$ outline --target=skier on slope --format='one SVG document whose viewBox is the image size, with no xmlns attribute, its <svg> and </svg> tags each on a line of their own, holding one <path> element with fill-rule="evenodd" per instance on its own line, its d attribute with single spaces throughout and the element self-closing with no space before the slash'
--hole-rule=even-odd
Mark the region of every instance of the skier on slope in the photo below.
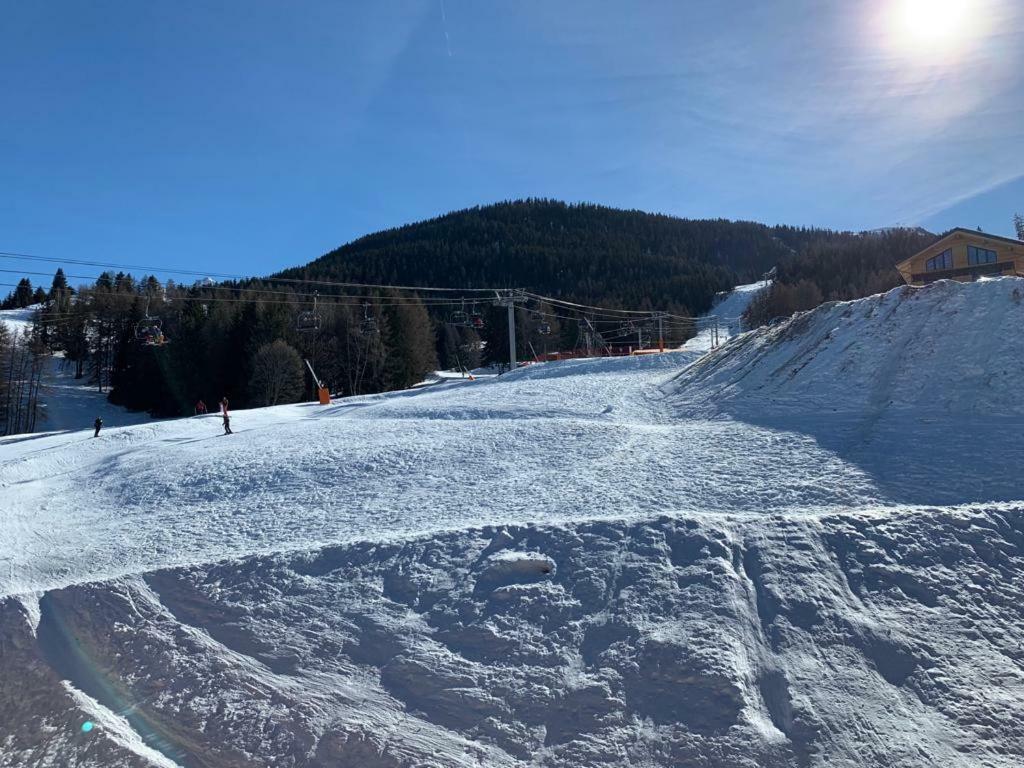
<svg viewBox="0 0 1024 768">
<path fill-rule="evenodd" d="M 227 416 L 229 403 L 228 399 L 225 395 L 220 402 L 221 412 Z"/>
<path fill-rule="evenodd" d="M 195 407 L 195 415 L 205 415 L 207 412 L 207 407 L 202 399 L 199 399 Z"/>
<path fill-rule="evenodd" d="M 103 423 L 102 419 L 99 417 L 97 417 L 94 422 L 94 437 L 98 437 Z"/>
<path fill-rule="evenodd" d="M 230 417 L 226 409 L 225 409 L 223 413 L 223 419 L 224 435 L 233 434 L 230 425 Z"/>
</svg>

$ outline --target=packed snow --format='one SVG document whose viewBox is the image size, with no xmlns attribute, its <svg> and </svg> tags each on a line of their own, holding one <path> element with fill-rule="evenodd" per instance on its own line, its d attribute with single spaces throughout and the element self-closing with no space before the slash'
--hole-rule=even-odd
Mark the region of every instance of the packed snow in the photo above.
<svg viewBox="0 0 1024 768">
<path fill-rule="evenodd" d="M 234 413 L 230 437 L 213 415 L 89 432 L 42 435 L 0 443 L 0 718 L 0 766 L 652 766 L 1018 766 L 1024 759 L 1024 506 L 1022 409 L 1004 389 L 1022 380 L 1020 278 L 964 285 L 943 283 L 820 308 L 772 328 L 737 335 L 718 351 L 544 363 L 491 379 L 446 381 L 408 392 Z"/>
</svg>

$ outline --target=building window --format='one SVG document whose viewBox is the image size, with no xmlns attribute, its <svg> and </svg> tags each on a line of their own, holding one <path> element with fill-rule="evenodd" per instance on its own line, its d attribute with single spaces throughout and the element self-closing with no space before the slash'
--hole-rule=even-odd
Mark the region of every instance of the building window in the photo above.
<svg viewBox="0 0 1024 768">
<path fill-rule="evenodd" d="M 948 249 L 926 261 L 926 271 L 932 271 L 947 269 L 952 269 L 952 249 Z"/>
<path fill-rule="evenodd" d="M 968 261 L 969 265 L 979 265 L 993 263 L 997 262 L 997 253 L 994 251 L 974 246 L 968 246 Z"/>
</svg>

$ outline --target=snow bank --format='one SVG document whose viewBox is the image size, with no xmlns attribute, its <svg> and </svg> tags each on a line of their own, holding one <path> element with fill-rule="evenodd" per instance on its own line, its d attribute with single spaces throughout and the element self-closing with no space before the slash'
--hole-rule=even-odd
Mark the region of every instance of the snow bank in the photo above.
<svg viewBox="0 0 1024 768">
<path fill-rule="evenodd" d="M 882 495 L 896 503 L 955 504 L 967 501 L 1009 501 L 1024 498 L 1020 474 L 1010 469 L 1024 453 L 1024 401 L 1019 384 L 1024 378 L 1024 278 L 1001 278 L 965 284 L 945 280 L 922 288 L 903 287 L 858 301 L 826 304 L 773 327 L 765 327 L 734 338 L 722 348 L 699 359 L 661 387 L 676 418 L 725 418 L 785 435 L 803 434 L 845 463 L 855 465 L 873 479 Z M 785 463 L 777 468 L 786 475 L 798 469 Z"/>
<path fill-rule="evenodd" d="M 1024 413 L 1020 384 L 1024 379 L 1024 278 L 999 278 L 967 284 L 943 280 L 921 288 L 906 286 L 858 301 L 826 304 L 773 327 L 765 327 L 731 340 L 726 346 L 691 365 L 666 388 L 680 405 L 733 411 L 781 408 L 810 413 L 822 409 L 868 414 L 887 408 L 910 408 L 929 415 L 976 413 Z"/>
</svg>

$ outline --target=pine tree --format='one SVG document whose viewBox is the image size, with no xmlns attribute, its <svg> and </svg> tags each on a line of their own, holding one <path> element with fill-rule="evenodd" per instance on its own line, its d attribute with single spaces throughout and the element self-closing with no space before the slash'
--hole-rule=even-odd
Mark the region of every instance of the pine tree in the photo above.
<svg viewBox="0 0 1024 768">
<path fill-rule="evenodd" d="M 34 293 L 31 282 L 28 278 L 22 278 L 18 283 L 14 292 L 14 306 L 17 308 L 24 308 L 30 306 L 33 302 Z"/>
<path fill-rule="evenodd" d="M 1014 223 L 1017 236 L 1018 240 L 1024 240 L 1024 215 L 1018 213 L 1014 215 Z"/>
<path fill-rule="evenodd" d="M 437 368 L 437 360 L 432 323 L 424 305 L 418 299 L 414 301 L 401 301 L 397 306 L 389 308 L 389 335 L 384 373 L 386 386 L 391 389 L 407 388 L 423 380 L 426 375 Z"/>
<path fill-rule="evenodd" d="M 64 272 L 62 268 L 58 268 L 55 273 L 48 296 L 48 300 L 60 302 L 67 292 L 68 288 L 67 280 Z"/>
</svg>

